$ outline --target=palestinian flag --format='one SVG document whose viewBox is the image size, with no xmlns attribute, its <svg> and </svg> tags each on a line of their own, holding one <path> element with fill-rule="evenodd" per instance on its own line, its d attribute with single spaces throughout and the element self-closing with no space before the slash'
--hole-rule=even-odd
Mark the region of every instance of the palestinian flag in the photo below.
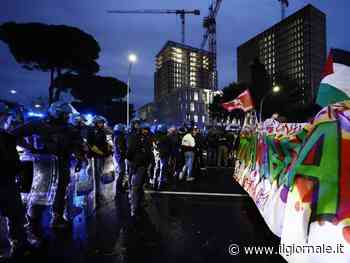
<svg viewBox="0 0 350 263">
<path fill-rule="evenodd" d="M 316 103 L 323 107 L 340 101 L 349 100 L 350 98 L 350 52 L 342 50 L 336 49 L 331 49 L 331 50 L 324 68 L 323 74 L 323 78 L 319 87 Z"/>
<path fill-rule="evenodd" d="M 221 106 L 225 109 L 230 112 L 236 109 L 241 109 L 246 112 L 253 109 L 253 101 L 250 94 L 249 90 L 247 90 L 242 93 L 235 99 L 231 101 L 224 103 L 221 104 Z"/>
</svg>

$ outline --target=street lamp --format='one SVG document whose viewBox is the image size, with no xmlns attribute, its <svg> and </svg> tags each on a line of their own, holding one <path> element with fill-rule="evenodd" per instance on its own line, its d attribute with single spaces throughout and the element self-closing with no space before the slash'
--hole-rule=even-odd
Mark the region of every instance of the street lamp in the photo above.
<svg viewBox="0 0 350 263">
<path fill-rule="evenodd" d="M 272 89 L 273 93 L 277 93 L 280 92 L 281 88 L 278 86 L 274 86 Z"/>
<path fill-rule="evenodd" d="M 130 111 L 129 107 L 130 101 L 129 94 L 131 83 L 131 75 L 132 65 L 137 62 L 137 58 L 136 54 L 131 53 L 128 57 L 129 63 L 128 77 L 127 84 L 127 127 L 129 127 L 130 121 Z"/>
<path fill-rule="evenodd" d="M 260 122 L 262 122 L 262 113 L 263 105 L 264 101 L 269 95 L 279 93 L 281 89 L 279 86 L 275 86 L 271 89 L 273 90 L 268 91 L 263 97 L 260 102 L 260 106 L 259 113 Z"/>
<path fill-rule="evenodd" d="M 13 89 L 9 91 L 11 92 L 10 93 L 14 95 L 15 93 L 16 95 L 17 91 Z"/>
</svg>

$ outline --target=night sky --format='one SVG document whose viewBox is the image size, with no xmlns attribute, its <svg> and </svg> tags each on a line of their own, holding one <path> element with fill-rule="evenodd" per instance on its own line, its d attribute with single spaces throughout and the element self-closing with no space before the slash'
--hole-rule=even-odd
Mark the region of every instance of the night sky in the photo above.
<svg viewBox="0 0 350 263">
<path fill-rule="evenodd" d="M 126 82 L 128 66 L 127 56 L 129 52 L 135 52 L 140 59 L 133 69 L 134 87 L 131 99 L 138 107 L 153 100 L 154 57 L 168 39 L 180 42 L 181 36 L 180 31 L 181 27 L 180 19 L 174 15 L 108 14 L 107 9 L 200 9 L 202 16 L 187 16 L 186 31 L 187 44 L 198 47 L 201 43 L 203 31 L 202 26 L 202 17 L 208 13 L 209 0 L 62 0 L 58 1 L 44 0 L 1 0 L 0 7 L 0 23 L 12 21 L 17 22 L 38 22 L 52 24 L 63 24 L 76 27 L 94 36 L 101 46 L 100 57 L 98 61 L 101 67 L 99 74 L 103 76 L 114 76 Z M 223 0 L 217 20 L 218 54 L 219 86 L 221 88 L 231 82 L 236 80 L 236 47 L 260 32 L 268 28 L 280 20 L 280 6 L 278 0 Z M 47 96 L 49 79 L 49 73 L 37 71 L 27 71 L 17 64 L 9 51 L 7 45 L 0 41 L 0 98 L 14 100 L 27 104 L 40 95 Z M 333 47 L 350 50 L 350 40 L 348 27 L 349 21 L 350 0 L 290 0 L 290 6 L 287 11 L 287 16 L 309 3 L 315 6 L 327 14 L 327 48 Z M 17 95 L 10 95 L 11 88 L 19 91 Z"/>
</svg>

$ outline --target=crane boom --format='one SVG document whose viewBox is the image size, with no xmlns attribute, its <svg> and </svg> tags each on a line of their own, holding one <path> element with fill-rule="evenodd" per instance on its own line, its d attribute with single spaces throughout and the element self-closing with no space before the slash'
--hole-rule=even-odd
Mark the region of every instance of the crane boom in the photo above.
<svg viewBox="0 0 350 263">
<path fill-rule="evenodd" d="M 205 30 L 202 41 L 201 45 L 201 49 L 205 48 L 207 42 L 209 42 L 209 53 L 210 51 L 212 57 L 213 69 L 215 76 L 213 79 L 213 83 L 212 85 L 214 90 L 217 90 L 218 86 L 217 65 L 217 55 L 216 34 L 216 18 L 220 9 L 221 4 L 223 0 L 212 0 L 212 3 L 209 8 L 209 15 L 205 18 L 203 22 L 203 26 Z"/>
<path fill-rule="evenodd" d="M 196 15 L 200 15 L 200 10 L 194 9 L 196 10 L 186 10 L 182 9 L 178 10 L 171 10 L 151 9 L 142 9 L 138 10 L 110 10 L 106 11 L 109 13 L 118 14 L 172 14 L 179 15 L 181 19 L 181 28 L 182 42 L 184 45 L 185 41 L 185 15 L 189 14 Z"/>
<path fill-rule="evenodd" d="M 177 15 L 183 14 L 187 14 L 200 15 L 200 10 L 170 10 L 152 9 L 143 9 L 139 10 L 109 10 L 106 12 L 111 13 L 115 13 L 126 14 L 130 13 L 131 14 L 179 14 Z"/>
<path fill-rule="evenodd" d="M 215 31 L 216 33 L 216 20 L 215 22 L 216 17 L 218 14 L 222 1 L 223 0 L 214 0 L 214 3 L 211 4 L 209 8 L 209 14 L 205 19 L 203 23 L 203 25 L 206 30 L 203 36 L 203 39 L 201 45 L 202 50 L 205 46 L 209 37 L 210 33 L 210 31 Z"/>
<path fill-rule="evenodd" d="M 289 6 L 289 1 L 287 0 L 278 0 L 281 4 L 281 19 L 282 21 L 285 17 L 286 8 Z"/>
<path fill-rule="evenodd" d="M 213 15 L 215 18 L 218 14 L 222 1 L 223 0 L 217 0 L 214 7 L 213 11 Z"/>
</svg>

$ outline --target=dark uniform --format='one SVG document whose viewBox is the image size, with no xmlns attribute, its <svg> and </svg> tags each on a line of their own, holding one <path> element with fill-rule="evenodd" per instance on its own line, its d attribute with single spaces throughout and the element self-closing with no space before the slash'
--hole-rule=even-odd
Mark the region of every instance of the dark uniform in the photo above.
<svg viewBox="0 0 350 263">
<path fill-rule="evenodd" d="M 56 225 L 62 226 L 66 223 L 63 219 L 63 215 L 65 204 L 65 197 L 66 191 L 70 178 L 70 159 L 72 154 L 80 151 L 80 147 L 82 144 L 82 139 L 78 130 L 60 119 L 48 119 L 43 121 L 33 122 L 22 126 L 14 130 L 13 133 L 16 137 L 21 138 L 30 136 L 34 134 L 38 135 L 43 143 L 43 148 L 39 153 L 56 155 L 58 159 L 58 163 L 57 163 L 59 178 L 53 205 L 53 215 L 54 213 L 53 221 L 57 223 Z"/>
<path fill-rule="evenodd" d="M 172 143 L 170 139 L 167 135 L 166 133 L 158 133 L 155 137 L 155 145 L 156 149 L 158 152 L 159 156 L 155 161 L 154 176 L 153 180 L 155 188 L 156 189 L 160 190 L 166 184 L 168 180 L 169 168 L 169 164 L 170 158 L 172 151 Z"/>
<path fill-rule="evenodd" d="M 152 159 L 152 147 L 151 140 L 150 136 L 144 133 L 139 130 L 136 130 L 128 136 L 127 143 L 127 148 L 126 157 L 128 162 L 129 180 L 129 197 L 131 213 L 131 216 L 137 216 L 140 211 L 141 200 L 143 196 L 143 185 L 145 181 L 146 173 Z"/>
<path fill-rule="evenodd" d="M 91 149 L 91 153 L 93 158 L 94 172 L 95 181 L 96 201 L 97 206 L 102 205 L 105 199 L 102 192 L 102 176 L 106 158 L 111 154 L 111 148 L 107 141 L 107 135 L 105 127 L 97 128 L 99 127 L 94 127 L 89 130 L 88 137 L 87 141 Z"/>
<path fill-rule="evenodd" d="M 216 166 L 217 164 L 217 152 L 218 144 L 217 146 L 218 140 L 218 136 L 216 128 L 213 127 L 209 129 L 207 136 L 207 158 L 208 166 Z"/>
<path fill-rule="evenodd" d="M 4 216 L 8 218 L 9 230 L 9 236 L 12 243 L 22 244 L 27 242 L 27 238 L 24 226 L 26 221 L 25 216 L 25 210 L 21 198 L 20 192 L 15 179 L 20 167 L 20 160 L 16 148 L 16 138 L 0 128 L 0 166 L 2 170 L 0 177 L 0 213 Z"/>
<path fill-rule="evenodd" d="M 227 167 L 228 165 L 229 144 L 229 140 L 228 140 L 226 132 L 223 130 L 221 130 L 218 137 L 218 149 L 217 166 L 220 167 Z"/>
<path fill-rule="evenodd" d="M 126 177 L 126 168 L 125 164 L 126 152 L 126 137 L 125 132 L 121 131 L 117 132 L 114 132 L 114 159 L 116 167 L 116 197 L 121 194 L 127 178 Z"/>
</svg>

